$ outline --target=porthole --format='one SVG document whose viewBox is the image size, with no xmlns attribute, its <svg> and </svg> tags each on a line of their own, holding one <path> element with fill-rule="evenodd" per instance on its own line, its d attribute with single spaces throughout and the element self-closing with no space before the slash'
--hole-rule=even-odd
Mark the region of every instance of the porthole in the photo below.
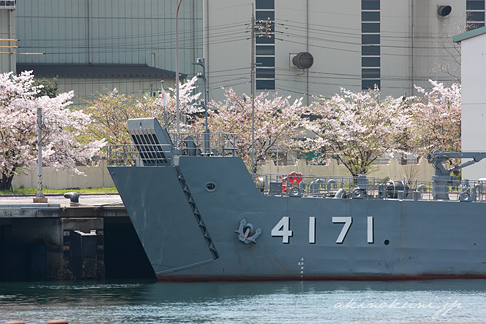
<svg viewBox="0 0 486 324">
<path fill-rule="evenodd" d="M 213 182 L 210 182 L 206 183 L 206 191 L 210 192 L 214 192 L 216 189 L 216 184 Z"/>
<path fill-rule="evenodd" d="M 389 245 L 390 241 L 388 239 L 384 241 L 385 246 L 386 245 Z"/>
</svg>

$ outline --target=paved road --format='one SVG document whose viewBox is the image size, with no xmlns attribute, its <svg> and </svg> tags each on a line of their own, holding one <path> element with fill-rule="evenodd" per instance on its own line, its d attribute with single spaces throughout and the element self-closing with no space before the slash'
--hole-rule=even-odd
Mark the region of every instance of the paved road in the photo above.
<svg viewBox="0 0 486 324">
<path fill-rule="evenodd" d="M 79 207 L 88 206 L 117 205 L 115 206 L 123 205 L 122 201 L 119 195 L 107 194 L 81 194 L 79 198 Z M 6 207 L 10 205 L 23 205 L 28 206 L 43 205 L 41 204 L 33 204 L 33 196 L 0 196 L 0 207 Z M 48 200 L 48 204 L 58 204 L 61 206 L 70 206 L 70 199 L 64 198 L 63 195 L 45 195 Z"/>
</svg>

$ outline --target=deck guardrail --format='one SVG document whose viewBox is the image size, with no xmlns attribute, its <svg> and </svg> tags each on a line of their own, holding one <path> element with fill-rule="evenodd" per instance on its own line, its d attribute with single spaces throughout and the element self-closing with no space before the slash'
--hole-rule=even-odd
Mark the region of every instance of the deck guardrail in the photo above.
<svg viewBox="0 0 486 324">
<path fill-rule="evenodd" d="M 174 148 L 182 153 L 182 155 L 204 155 L 227 156 L 229 155 L 236 156 L 237 133 L 218 133 L 170 133 L 172 139 L 174 143 Z"/>
<path fill-rule="evenodd" d="M 258 174 L 252 177 L 257 187 L 264 195 L 281 196 L 334 198 L 377 199 L 432 200 L 440 193 L 436 191 L 431 180 L 416 180 L 412 181 L 400 180 L 391 180 L 387 178 L 332 176 L 325 176 L 290 174 Z M 465 180 L 461 181 L 447 181 L 448 195 L 450 200 L 486 202 L 486 183 Z"/>
<path fill-rule="evenodd" d="M 150 144 L 139 145 L 131 144 L 127 144 L 123 145 L 109 145 L 107 148 L 107 162 L 108 166 L 160 166 L 167 165 L 171 161 L 166 157 L 170 150 L 170 145 Z"/>
</svg>

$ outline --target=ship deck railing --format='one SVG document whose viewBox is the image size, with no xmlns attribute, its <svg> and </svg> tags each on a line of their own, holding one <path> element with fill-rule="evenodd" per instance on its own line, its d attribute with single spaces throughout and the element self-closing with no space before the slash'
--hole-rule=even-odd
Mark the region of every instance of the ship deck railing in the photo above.
<svg viewBox="0 0 486 324">
<path fill-rule="evenodd" d="M 446 185 L 438 187 L 447 188 L 447 192 L 439 192 L 433 181 L 429 180 L 392 180 L 388 178 L 368 177 L 309 175 L 302 175 L 298 183 L 289 181 L 289 174 L 255 174 L 253 179 L 257 188 L 265 195 L 281 197 L 324 198 L 384 199 L 405 200 L 436 200 L 444 194 L 449 197 L 449 201 L 463 201 L 486 202 L 486 183 L 476 180 L 464 180 L 444 181 Z"/>
<path fill-rule="evenodd" d="M 175 144 L 153 144 L 146 141 L 135 144 L 110 145 L 106 147 L 108 166 L 166 166 L 171 163 L 171 157 L 176 156 L 220 156 L 224 157 L 231 156 L 236 156 L 236 146 L 237 136 L 233 133 L 180 133 L 171 135 Z"/>
<path fill-rule="evenodd" d="M 167 166 L 170 162 L 169 158 L 171 150 L 171 145 L 151 144 L 124 144 L 120 145 L 111 145 L 107 146 L 107 165 L 111 167 L 120 166 Z"/>
<path fill-rule="evenodd" d="M 236 146 L 238 137 L 236 133 L 217 132 L 203 133 L 182 132 L 180 133 L 171 132 L 170 135 L 174 143 L 174 149 L 182 154 L 180 155 L 203 156 L 236 156 Z"/>
</svg>

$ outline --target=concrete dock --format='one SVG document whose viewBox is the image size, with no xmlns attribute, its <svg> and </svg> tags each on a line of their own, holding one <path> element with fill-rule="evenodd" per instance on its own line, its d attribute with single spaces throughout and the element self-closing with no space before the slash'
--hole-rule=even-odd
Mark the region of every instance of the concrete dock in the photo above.
<svg viewBox="0 0 486 324">
<path fill-rule="evenodd" d="M 107 195 L 80 195 L 78 204 L 60 195 L 46 195 L 48 203 L 33 203 L 33 196 L 0 196 L 0 281 L 62 280 L 111 279 L 149 278 L 155 277 L 121 200 L 118 195 L 105 194 Z"/>
</svg>

